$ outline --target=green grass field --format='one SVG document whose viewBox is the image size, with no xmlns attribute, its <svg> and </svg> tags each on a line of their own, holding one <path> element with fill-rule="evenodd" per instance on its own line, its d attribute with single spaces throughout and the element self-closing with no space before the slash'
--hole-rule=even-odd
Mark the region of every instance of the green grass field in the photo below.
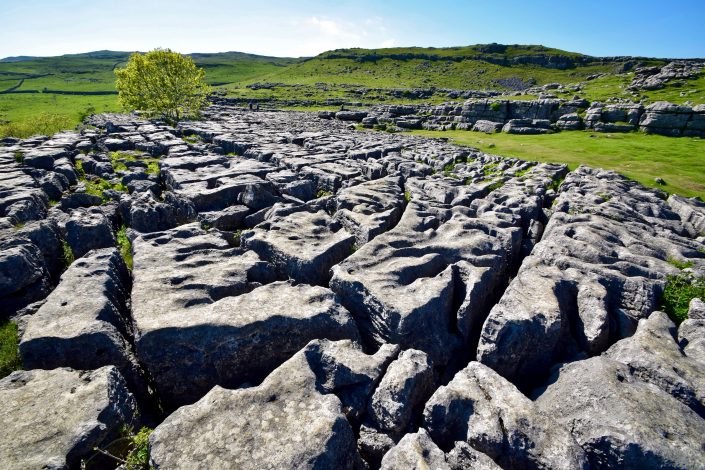
<svg viewBox="0 0 705 470">
<path fill-rule="evenodd" d="M 330 51 L 308 59 L 274 58 L 234 52 L 207 54 L 192 54 L 195 63 L 206 70 L 206 81 L 229 96 L 245 99 L 273 100 L 280 103 L 300 103 L 307 107 L 324 106 L 327 100 L 341 100 L 366 104 L 420 102 L 437 104 L 448 100 L 446 93 L 440 91 L 427 98 L 415 99 L 405 96 L 392 97 L 387 91 L 394 89 L 419 88 L 430 90 L 449 89 L 483 89 L 506 90 L 505 78 L 540 85 L 548 83 L 584 84 L 578 95 L 589 100 L 604 100 L 610 97 L 637 99 L 632 93 L 624 91 L 634 73 L 619 74 L 623 61 L 597 62 L 588 56 L 539 46 L 504 46 L 492 44 L 446 48 L 347 49 Z M 91 53 L 29 59 L 17 62 L 0 62 L 0 92 L 10 89 L 14 93 L 0 94 L 0 137 L 11 135 L 26 137 L 43 113 L 60 116 L 51 118 L 52 125 L 40 125 L 41 129 L 60 130 L 56 125 L 74 127 L 82 117 L 93 112 L 120 111 L 114 85 L 114 68 L 123 66 L 129 57 L 130 52 L 99 51 Z M 697 79 L 656 91 L 642 93 L 638 98 L 646 102 L 665 100 L 677 103 L 705 103 L 705 73 Z M 575 62 L 565 69 L 513 62 L 523 57 L 554 58 Z M 252 89 L 247 86 L 265 83 L 280 85 L 264 89 Z M 654 59 L 639 59 L 641 64 L 651 65 L 664 63 Z M 54 92 L 98 93 L 98 95 L 67 95 Z M 587 82 L 586 77 L 599 73 L 608 75 Z M 567 91 L 557 96 L 570 99 L 576 92 Z M 532 95 L 518 95 L 509 99 L 533 99 Z"/>
<path fill-rule="evenodd" d="M 503 156 L 543 162 L 566 163 L 572 169 L 582 164 L 616 171 L 647 186 L 689 197 L 699 197 L 705 200 L 705 140 L 697 138 L 675 138 L 639 133 L 609 134 L 593 133 L 586 131 L 566 131 L 554 134 L 536 135 L 520 135 L 501 133 L 488 135 L 482 132 L 459 131 L 414 131 L 414 133 L 428 137 L 445 137 L 458 144 L 475 147 L 485 152 Z M 666 181 L 665 186 L 655 183 L 657 176 Z"/>
</svg>

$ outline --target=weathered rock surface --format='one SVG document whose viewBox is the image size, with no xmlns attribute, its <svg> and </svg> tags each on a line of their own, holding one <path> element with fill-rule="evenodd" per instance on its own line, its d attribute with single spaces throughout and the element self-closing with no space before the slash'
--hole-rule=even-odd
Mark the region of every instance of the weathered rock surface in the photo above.
<svg viewBox="0 0 705 470">
<path fill-rule="evenodd" d="M 73 253 L 74 257 L 79 258 L 83 256 L 91 250 L 110 247 L 116 245 L 116 240 L 108 219 L 102 211 L 98 210 L 83 210 L 79 209 L 72 211 L 70 220 L 66 222 L 67 241 L 70 246 Z"/>
<path fill-rule="evenodd" d="M 676 341 L 676 327 L 664 312 L 655 311 L 646 319 L 640 320 L 636 333 L 631 337 L 617 342 L 603 355 L 629 366 L 631 374 L 641 381 L 653 384 L 688 406 L 701 416 L 705 416 L 705 369 L 701 363 L 684 355 Z"/>
<path fill-rule="evenodd" d="M 274 265 L 282 276 L 301 282 L 322 285 L 327 284 L 330 268 L 341 261 L 351 253 L 355 238 L 345 230 L 340 223 L 332 219 L 325 211 L 297 211 L 282 217 L 275 217 L 261 223 L 252 231 L 243 233 L 241 240 L 243 248 L 251 250 Z"/>
<path fill-rule="evenodd" d="M 103 447 L 120 436 L 121 426 L 139 426 L 140 420 L 136 403 L 119 372 L 114 367 L 108 366 L 92 371 L 76 371 L 68 369 L 17 371 L 0 380 L 0 425 L 4 431 L 0 435 L 0 460 L 5 468 L 79 468 L 80 462 L 95 454 L 94 447 Z"/>
<path fill-rule="evenodd" d="M 640 381 L 630 373 L 629 366 L 605 357 L 596 357 L 563 366 L 552 378 L 550 384 L 535 402 L 538 409 L 569 428 L 577 441 L 585 451 L 592 467 L 599 468 L 621 466 L 636 468 L 701 468 L 705 463 L 705 450 L 701 444 L 705 423 L 693 410 L 654 385 Z"/>
<path fill-rule="evenodd" d="M 426 354 L 420 351 L 411 349 L 405 351 L 390 365 L 370 401 L 368 414 L 381 430 L 392 432 L 402 432 L 410 423 L 414 408 L 422 404 L 430 395 L 433 389 L 434 381 L 432 366 Z"/>
<path fill-rule="evenodd" d="M 338 365 L 336 350 L 350 348 L 343 344 L 313 342 L 269 375 L 260 386 L 235 390 L 227 390 L 217 386 L 195 404 L 180 408 L 155 430 L 150 439 L 152 464 L 157 468 L 182 468 L 201 466 L 215 469 L 224 468 L 353 468 L 356 454 L 354 434 L 342 411 L 341 401 L 331 392 L 348 373 L 343 365 Z M 326 350 L 332 345 L 333 351 Z"/>
<path fill-rule="evenodd" d="M 216 384 L 228 387 L 259 380 L 297 351 L 309 341 L 316 338 L 341 339 L 358 339 L 359 335 L 351 315 L 336 301 L 334 294 L 325 288 L 279 282 L 259 287 L 235 297 L 225 297 L 212 303 L 190 309 L 175 309 L 160 313 L 144 310 L 145 305 L 139 306 L 133 294 L 135 322 L 138 332 L 136 339 L 137 354 L 150 372 L 164 401 L 171 406 L 195 402 Z"/>
<path fill-rule="evenodd" d="M 505 158 L 415 135 L 354 131 L 353 121 L 394 130 L 405 128 L 507 130 L 530 133 L 579 128 L 613 132 L 640 126 L 673 135 L 705 133 L 705 108 L 560 100 L 549 96 L 561 85 L 548 84 L 531 90 L 543 98 L 534 101 L 488 100 L 492 93 L 456 93 L 472 100 L 440 105 L 392 105 L 339 115 L 271 111 L 250 112 L 222 104 L 206 109 L 202 120 L 170 126 L 125 115 L 96 115 L 89 119 L 97 128 L 0 142 L 0 315 L 18 322 L 27 374 L 55 374 L 62 367 L 120 371 L 150 423 L 159 426 L 152 440 L 152 462 L 159 468 L 339 468 L 574 468 L 612 466 L 702 467 L 703 369 L 705 362 L 705 314 L 700 301 L 692 301 L 688 319 L 677 328 L 659 310 L 665 285 L 674 274 L 705 276 L 702 203 L 644 188 L 611 172 Z M 531 86 L 511 77 L 505 86 Z M 414 96 L 429 97 L 437 91 L 416 90 Z"/>
<path fill-rule="evenodd" d="M 404 204 L 404 194 L 401 178 L 387 177 L 363 183 L 343 189 L 337 194 L 337 209 L 336 216 L 350 233 L 355 235 L 357 245 L 361 246 L 370 241 L 378 235 L 392 228 L 400 219 Z"/>
<path fill-rule="evenodd" d="M 407 469 L 420 470 L 425 469 L 450 470 L 451 468 L 446 461 L 444 452 L 439 449 L 429 436 L 426 430 L 421 429 L 416 433 L 405 435 L 397 445 L 388 452 L 384 457 L 381 464 L 381 469 L 388 470 L 398 470 Z"/>
<path fill-rule="evenodd" d="M 124 262 L 116 249 L 93 250 L 72 264 L 62 276 L 59 284 L 36 312 L 24 321 L 19 346 L 19 350 L 23 366 L 28 369 L 50 369 L 65 367 L 81 370 L 92 370 L 108 365 L 116 366 L 129 385 L 131 390 L 143 400 L 148 395 L 145 377 L 134 355 L 130 341 L 133 334 L 131 321 L 128 314 L 129 276 Z"/>
<path fill-rule="evenodd" d="M 511 384 L 489 368 L 477 362 L 471 362 L 466 368 L 457 373 L 449 384 L 438 389 L 426 404 L 424 412 L 424 425 L 435 442 L 450 449 L 456 441 L 464 441 L 477 450 L 489 456 L 504 468 L 588 468 L 585 454 L 568 430 L 538 409 L 531 400 L 526 397 Z"/>
<path fill-rule="evenodd" d="M 697 242 L 687 236 L 687 229 L 662 198 L 613 173 L 581 167 L 566 178 L 541 242 L 536 245 L 498 304 L 493 309 L 484 325 L 478 349 L 478 360 L 491 367 L 507 378 L 523 387 L 537 386 L 551 365 L 583 355 L 599 354 L 617 340 L 634 334 L 639 319 L 645 318 L 656 309 L 667 275 L 678 273 L 668 259 L 692 259 L 695 266 L 702 266 L 703 258 Z"/>
</svg>

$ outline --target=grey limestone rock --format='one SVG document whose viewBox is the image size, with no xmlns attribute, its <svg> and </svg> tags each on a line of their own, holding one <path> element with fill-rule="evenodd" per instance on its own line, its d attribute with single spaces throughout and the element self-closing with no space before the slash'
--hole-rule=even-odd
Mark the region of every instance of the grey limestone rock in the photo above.
<svg viewBox="0 0 705 470">
<path fill-rule="evenodd" d="M 129 341 L 132 335 L 132 327 L 127 308 L 129 293 L 129 275 L 122 259 L 116 249 L 93 250 L 83 258 L 74 262 L 62 276 L 60 282 L 36 313 L 26 318 L 19 346 L 19 351 L 24 367 L 31 369 L 52 369 L 60 367 L 70 367 L 74 369 L 89 370 L 109 365 L 116 366 L 130 386 L 131 390 L 143 397 L 147 394 L 145 382 Z"/>
<path fill-rule="evenodd" d="M 116 240 L 110 222 L 103 212 L 96 210 L 77 209 L 72 211 L 70 219 L 66 223 L 66 239 L 71 248 L 75 258 L 79 258 L 83 256 L 91 250 L 95 249 L 112 247 L 116 245 Z"/>
<path fill-rule="evenodd" d="M 466 442 L 462 441 L 457 441 L 451 451 L 446 454 L 446 460 L 452 470 L 463 470 L 467 469 L 482 470 L 499 470 L 501 467 L 494 462 L 489 456 L 475 449 Z"/>
<path fill-rule="evenodd" d="M 382 460 L 380 469 L 385 470 L 423 470 L 427 469 L 442 470 L 451 470 L 450 465 L 446 461 L 445 455 L 432 440 L 425 429 L 420 429 L 418 432 L 407 434 L 401 439 L 397 445 L 387 452 Z"/>
<path fill-rule="evenodd" d="M 477 132 L 492 133 L 500 132 L 504 124 L 500 122 L 496 122 L 485 120 L 478 120 L 473 124 L 472 130 Z"/>
<path fill-rule="evenodd" d="M 94 447 L 103 447 L 120 436 L 120 429 L 124 426 L 138 427 L 140 423 L 138 408 L 123 379 L 115 367 L 107 366 L 93 371 L 76 371 L 68 369 L 17 371 L 0 380 L 0 425 L 4 431 L 0 435 L 0 460 L 5 468 L 37 468 L 58 469 L 79 468 L 80 461 L 94 455 Z"/>
<path fill-rule="evenodd" d="M 49 276 L 40 249 L 27 239 L 19 239 L 2 243 L 0 251 L 0 300 L 0 315 L 7 316 L 14 314 L 16 310 L 45 297 L 50 292 Z"/>
<path fill-rule="evenodd" d="M 705 203 L 693 198 L 692 199 L 686 198 L 676 195 L 670 195 L 667 201 L 669 205 L 681 218 L 685 222 L 689 224 L 692 228 L 691 230 L 692 236 L 705 235 Z"/>
<path fill-rule="evenodd" d="M 429 397 L 433 390 L 434 380 L 432 365 L 426 354 L 421 351 L 411 349 L 402 352 L 396 360 L 391 363 L 370 401 L 368 408 L 368 414 L 381 430 L 391 432 L 403 432 L 409 424 L 412 417 L 412 412 Z"/>
<path fill-rule="evenodd" d="M 395 345 L 384 345 L 373 355 L 364 354 L 358 342 L 349 340 L 332 341 L 321 339 L 310 342 L 304 351 L 310 367 L 316 376 L 319 389 L 326 393 L 335 393 L 341 401 L 343 413 L 351 420 L 358 421 L 366 409 L 369 399 L 391 362 L 396 358 L 400 348 Z"/>
<path fill-rule="evenodd" d="M 188 199 L 181 197 L 169 191 L 165 192 L 163 201 L 159 201 L 151 191 L 146 191 L 137 194 L 133 194 L 131 199 L 121 201 L 121 210 L 123 217 L 133 229 L 143 233 L 156 232 L 166 230 L 195 221 L 197 217 L 196 210 Z"/>
<path fill-rule="evenodd" d="M 424 413 L 424 425 L 435 442 L 442 447 L 451 448 L 457 441 L 465 441 L 473 448 L 491 457 L 503 468 L 588 468 L 585 454 L 568 430 L 552 419 L 550 413 L 544 413 L 509 382 L 487 367 L 477 362 L 471 362 L 466 368 L 457 373 L 448 385 L 440 387 L 426 403 Z"/>
<path fill-rule="evenodd" d="M 380 234 L 392 228 L 400 219 L 404 204 L 404 193 L 400 177 L 386 177 L 342 189 L 336 196 L 338 210 L 335 215 L 351 234 L 355 235 L 357 245 L 361 246 Z"/>
<path fill-rule="evenodd" d="M 702 299 L 698 298 L 694 298 L 689 302 L 688 318 L 695 320 L 705 320 L 705 303 Z"/>
<path fill-rule="evenodd" d="M 356 444 L 352 429 L 342 412 L 340 400 L 333 393 L 322 393 L 317 385 L 317 376 L 311 369 L 304 349 L 272 372 L 258 387 L 229 390 L 217 386 L 195 404 L 181 407 L 156 428 L 150 439 L 151 462 L 155 469 L 204 467 L 215 469 L 301 468 L 306 469 L 333 468 L 352 469 L 356 458 Z"/>
<path fill-rule="evenodd" d="M 640 320 L 636 333 L 632 337 L 624 339 L 614 344 L 603 356 L 616 360 L 629 366 L 632 375 L 642 381 L 654 384 L 691 408 L 701 416 L 705 416 L 705 369 L 701 363 L 683 354 L 675 338 L 676 327 L 664 312 L 655 311 L 646 319 Z"/>
<path fill-rule="evenodd" d="M 136 342 L 137 353 L 150 372 L 164 401 L 169 407 L 195 402 L 216 384 L 232 387 L 248 382 L 260 380 L 311 340 L 318 338 L 358 340 L 359 334 L 351 316 L 336 300 L 334 294 L 325 288 L 278 282 L 259 287 L 235 297 L 225 297 L 211 304 L 195 307 L 190 310 L 171 310 L 158 315 L 135 308 L 135 321 L 139 332 Z"/>
<path fill-rule="evenodd" d="M 555 372 L 548 386 L 535 402 L 537 408 L 557 421 L 570 428 L 572 434 L 587 454 L 591 468 L 602 468 L 620 466 L 634 468 L 701 468 L 705 463 L 705 450 L 702 445 L 705 428 L 705 421 L 690 408 L 656 386 L 642 381 L 630 374 L 630 368 L 626 365 L 605 357 L 596 357 L 565 365 Z"/>
<path fill-rule="evenodd" d="M 411 199 L 400 222 L 394 229 L 377 237 L 334 268 L 330 287 L 340 295 L 344 304 L 356 317 L 367 340 L 380 344 L 389 342 L 425 351 L 435 364 L 444 364 L 450 359 L 451 351 L 460 344 L 460 338 L 450 329 L 455 313 L 452 303 L 454 296 L 463 296 L 472 292 L 472 282 L 477 279 L 466 274 L 477 268 L 492 268 L 493 278 L 486 281 L 493 286 L 506 270 L 513 252 L 517 247 L 518 229 L 494 219 L 488 214 L 479 218 L 470 217 L 461 211 L 454 212 L 448 221 L 439 224 L 432 211 Z"/>
<path fill-rule="evenodd" d="M 355 239 L 341 225 L 322 210 L 314 211 L 301 210 L 281 217 L 274 217 L 258 225 L 254 230 L 243 233 L 241 240 L 242 246 L 255 252 L 275 266 L 282 275 L 300 282 L 322 285 L 327 284 L 330 268 L 350 255 Z"/>
</svg>

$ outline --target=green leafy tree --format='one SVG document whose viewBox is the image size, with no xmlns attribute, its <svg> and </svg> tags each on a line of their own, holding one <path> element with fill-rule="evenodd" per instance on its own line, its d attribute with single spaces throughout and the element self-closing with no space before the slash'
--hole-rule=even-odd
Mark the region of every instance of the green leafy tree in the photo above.
<svg viewBox="0 0 705 470">
<path fill-rule="evenodd" d="M 145 54 L 136 53 L 131 55 L 125 68 L 115 70 L 117 88 L 121 104 L 127 109 L 144 111 L 151 117 L 160 117 L 171 123 L 175 123 L 184 118 L 197 116 L 199 111 L 207 104 L 207 98 L 210 88 L 204 81 L 205 71 L 194 64 L 191 58 L 167 49 L 156 49 Z"/>
</svg>

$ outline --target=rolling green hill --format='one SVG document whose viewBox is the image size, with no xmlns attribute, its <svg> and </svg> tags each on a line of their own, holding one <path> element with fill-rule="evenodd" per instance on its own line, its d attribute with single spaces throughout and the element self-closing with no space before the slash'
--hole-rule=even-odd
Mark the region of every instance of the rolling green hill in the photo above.
<svg viewBox="0 0 705 470">
<path fill-rule="evenodd" d="M 633 99 L 634 95 L 625 91 L 633 75 L 634 66 L 666 64 L 666 60 L 628 57 L 601 58 L 539 46 L 487 44 L 461 47 L 431 48 L 340 49 L 326 52 L 315 57 L 298 59 L 268 57 L 236 52 L 191 54 L 197 65 L 206 69 L 206 81 L 232 98 L 274 100 L 282 104 L 316 107 L 341 101 L 366 103 L 419 101 L 437 103 L 449 100 L 447 89 L 460 90 L 490 90 L 508 92 L 549 83 L 582 84 L 577 94 L 590 100 L 620 97 Z M 30 133 L 33 120 L 42 119 L 43 113 L 61 116 L 54 121 L 76 125 L 85 114 L 119 110 L 114 83 L 114 69 L 126 63 L 130 52 L 97 51 L 56 57 L 16 57 L 0 60 L 0 135 Z M 646 101 L 661 99 L 676 102 L 705 103 L 705 75 L 682 86 L 642 93 L 639 98 Z M 513 99 L 530 99 L 535 96 L 515 91 Z M 572 97 L 577 91 L 556 92 L 559 96 Z M 409 93 L 409 89 L 421 89 L 422 93 Z"/>
</svg>

